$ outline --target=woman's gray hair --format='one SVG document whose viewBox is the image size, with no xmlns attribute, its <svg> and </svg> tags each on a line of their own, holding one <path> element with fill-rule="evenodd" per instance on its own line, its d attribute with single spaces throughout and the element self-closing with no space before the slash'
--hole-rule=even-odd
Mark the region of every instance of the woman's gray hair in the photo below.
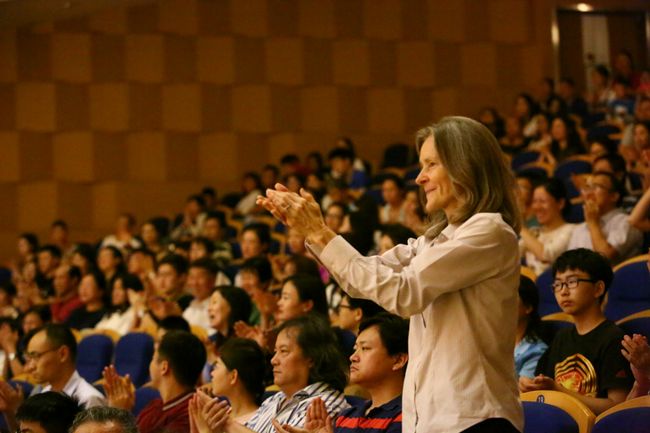
<svg viewBox="0 0 650 433">
<path fill-rule="evenodd" d="M 138 430 L 135 418 L 129 411 L 112 407 L 104 406 L 97 406 L 89 408 L 78 413 L 73 422 L 69 430 L 70 433 L 74 433 L 79 426 L 90 422 L 94 422 L 102 424 L 112 422 L 121 426 L 121 433 L 138 433 Z"/>
<path fill-rule="evenodd" d="M 416 147 L 419 154 L 423 144 L 429 137 L 433 136 L 435 147 L 441 163 L 446 169 L 452 184 L 453 192 L 460 204 L 459 208 L 448 218 L 442 209 L 434 211 L 430 218 L 434 236 L 438 235 L 448 224 L 461 224 L 475 214 L 481 212 L 498 212 L 509 225 L 518 233 L 521 225 L 519 212 L 514 195 L 514 177 L 496 139 L 487 127 L 472 119 L 458 116 L 443 117 L 439 122 L 421 129 L 416 134 Z"/>
</svg>

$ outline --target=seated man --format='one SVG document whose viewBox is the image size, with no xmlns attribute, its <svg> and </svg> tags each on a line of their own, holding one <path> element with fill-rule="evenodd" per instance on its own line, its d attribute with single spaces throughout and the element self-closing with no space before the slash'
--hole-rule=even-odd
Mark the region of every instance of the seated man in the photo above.
<svg viewBox="0 0 650 433">
<path fill-rule="evenodd" d="M 190 431 L 188 409 L 188 403 L 193 394 L 203 367 L 206 361 L 206 351 L 201 341 L 191 333 L 173 330 L 166 333 L 162 338 L 156 349 L 150 365 L 151 385 L 159 391 L 161 398 L 153 400 L 141 411 L 137 419 L 137 426 L 140 433 L 185 433 Z M 113 366 L 106 368 L 104 372 L 105 388 L 110 406 L 130 410 L 135 406 L 135 391 L 129 378 L 118 376 Z"/>
<path fill-rule="evenodd" d="M 582 248 L 563 253 L 556 261 L 553 266 L 554 281 L 552 285 L 555 297 L 563 312 L 570 315 L 575 323 L 575 327 L 565 328 L 558 332 L 548 349 L 538 363 L 535 378 L 520 377 L 519 385 L 521 392 L 545 389 L 560 391 L 576 397 L 587 406 L 597 415 L 625 400 L 632 384 L 632 376 L 628 364 L 620 351 L 620 342 L 623 338 L 623 331 L 603 316 L 601 304 L 613 276 L 611 267 L 603 256 L 593 251 Z"/>
<path fill-rule="evenodd" d="M 337 307 L 338 313 L 338 326 L 342 329 L 346 330 L 358 335 L 360 331 L 360 325 L 363 321 L 371 318 L 379 313 L 384 311 L 382 308 L 372 301 L 363 299 L 353 298 L 344 293 L 340 302 Z"/>
<path fill-rule="evenodd" d="M 47 324 L 41 329 L 37 331 L 29 338 L 24 356 L 26 361 L 25 371 L 31 374 L 35 381 L 40 384 L 33 389 L 31 395 L 52 391 L 61 392 L 74 398 L 86 408 L 105 404 L 105 398 L 98 390 L 80 376 L 75 367 L 77 348 L 76 340 L 69 327 L 59 324 Z M 10 428 L 16 426 L 15 418 L 16 410 L 22 399 L 22 392 L 20 388 L 15 390 L 4 381 L 0 386 L 0 400 L 5 400 L 1 403 L 8 409 L 3 412 Z"/>
<path fill-rule="evenodd" d="M 139 433 L 133 416 L 129 411 L 111 407 L 93 407 L 79 413 L 74 420 L 69 431 L 71 433 Z"/>
<path fill-rule="evenodd" d="M 16 417 L 18 424 L 17 432 L 24 433 L 68 433 L 69 429 L 72 424 L 75 416 L 82 410 L 76 400 L 62 393 L 50 391 L 35 395 L 30 397 L 23 402 L 17 410 Z"/>
<path fill-rule="evenodd" d="M 641 232 L 630 225 L 627 214 L 617 207 L 622 195 L 620 183 L 613 174 L 605 172 L 595 172 L 588 180 L 583 188 L 584 210 L 585 222 L 575 227 L 568 245 L 567 249 L 586 248 L 591 249 L 602 254 L 612 263 L 618 263 L 639 253 L 643 241 Z"/>
<path fill-rule="evenodd" d="M 65 264 L 58 266 L 54 273 L 53 287 L 55 296 L 54 301 L 49 305 L 52 313 L 52 320 L 56 323 L 65 323 L 69 318 L 72 312 L 83 305 L 79 298 L 78 289 L 81 279 L 81 272 L 78 267 Z"/>
<path fill-rule="evenodd" d="M 189 269 L 187 285 L 193 295 L 193 299 L 188 306 L 183 312 L 182 316 L 191 325 L 199 326 L 205 329 L 209 333 L 213 332 L 209 322 L 208 309 L 211 295 L 215 288 L 216 266 L 210 258 L 202 258 L 191 262 Z"/>
</svg>

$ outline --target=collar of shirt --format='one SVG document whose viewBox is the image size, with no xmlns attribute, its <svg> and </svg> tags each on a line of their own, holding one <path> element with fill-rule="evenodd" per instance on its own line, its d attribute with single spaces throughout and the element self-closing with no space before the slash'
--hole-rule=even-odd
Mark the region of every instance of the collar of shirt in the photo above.
<svg viewBox="0 0 650 433">
<path fill-rule="evenodd" d="M 298 391 L 291 397 L 287 397 L 282 391 L 278 392 L 278 400 L 277 413 L 279 413 L 287 407 L 294 403 L 304 400 L 317 394 L 320 389 L 325 385 L 326 386 L 323 382 L 316 382 Z"/>
<path fill-rule="evenodd" d="M 387 411 L 392 411 L 401 408 L 402 398 L 402 394 L 398 395 L 398 396 L 382 405 L 373 408 L 369 410 L 370 406 L 373 402 L 370 400 L 364 404 L 364 412 L 369 415 L 371 413 L 378 410 Z"/>
<path fill-rule="evenodd" d="M 76 389 L 81 379 L 81 377 L 76 370 L 75 370 L 71 376 L 66 383 L 62 391 L 64 393 L 68 395 L 72 395 Z M 47 386 L 43 387 L 42 392 L 47 392 L 52 390 L 52 385 L 48 384 Z"/>
<path fill-rule="evenodd" d="M 163 405 L 162 410 L 165 411 L 177 406 L 187 400 L 194 394 L 193 391 L 189 391 L 188 393 L 182 394 L 167 402 Z"/>
</svg>

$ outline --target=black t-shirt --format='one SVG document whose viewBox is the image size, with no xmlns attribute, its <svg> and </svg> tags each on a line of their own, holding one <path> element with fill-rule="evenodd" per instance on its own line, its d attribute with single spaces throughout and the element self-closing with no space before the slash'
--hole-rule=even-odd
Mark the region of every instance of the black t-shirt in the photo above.
<svg viewBox="0 0 650 433">
<path fill-rule="evenodd" d="M 591 331 L 584 335 L 579 335 L 575 327 L 563 329 L 558 332 L 549 348 L 542 357 L 537 365 L 536 374 L 543 374 L 554 379 L 568 389 L 590 397 L 605 398 L 609 389 L 630 389 L 633 380 L 628 361 L 621 355 L 621 341 L 625 333 L 612 322 L 606 320 Z"/>
<path fill-rule="evenodd" d="M 94 328 L 95 326 L 103 317 L 106 314 L 107 310 L 103 308 L 97 311 L 92 312 L 88 312 L 84 305 L 71 312 L 70 316 L 66 323 L 67 327 L 68 326 L 79 330 L 89 328 Z"/>
</svg>

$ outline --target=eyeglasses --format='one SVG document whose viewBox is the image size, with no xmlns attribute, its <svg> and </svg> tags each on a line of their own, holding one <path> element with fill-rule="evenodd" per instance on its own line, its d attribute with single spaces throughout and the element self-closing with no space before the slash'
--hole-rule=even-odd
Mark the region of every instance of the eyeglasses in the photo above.
<svg viewBox="0 0 650 433">
<path fill-rule="evenodd" d="M 561 292 L 565 285 L 569 290 L 573 290 L 577 288 L 580 282 L 586 282 L 595 283 L 596 280 L 580 278 L 576 277 L 570 277 L 563 281 L 557 280 L 552 283 L 551 287 L 554 293 Z"/>
<path fill-rule="evenodd" d="M 340 304 L 336 307 L 336 312 L 338 312 L 342 309 L 352 309 L 354 308 L 348 305 L 344 305 Z"/>
<path fill-rule="evenodd" d="M 62 346 L 59 346 L 54 348 L 40 352 L 34 352 L 36 351 L 29 352 L 25 352 L 24 354 L 24 358 L 26 362 L 33 361 L 37 361 L 44 355 L 50 352 L 52 352 L 57 350 Z"/>
<path fill-rule="evenodd" d="M 596 189 L 600 189 L 606 192 L 608 192 L 612 190 L 612 188 L 606 185 L 597 183 L 589 183 L 591 184 L 586 184 L 582 186 L 581 190 L 585 192 L 590 192 L 595 190 Z"/>
</svg>

